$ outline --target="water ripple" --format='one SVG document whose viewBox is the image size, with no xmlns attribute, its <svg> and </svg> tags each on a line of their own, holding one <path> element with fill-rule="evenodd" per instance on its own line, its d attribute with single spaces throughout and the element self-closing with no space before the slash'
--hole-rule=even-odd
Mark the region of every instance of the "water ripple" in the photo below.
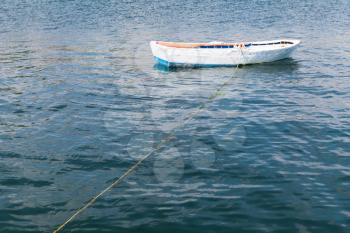
<svg viewBox="0 0 350 233">
<path fill-rule="evenodd" d="M 37 1 L 33 2 L 16 0 L 3 2 L 0 11 L 0 173 L 0 232 L 50 232 L 84 203 L 122 174 L 143 154 L 155 149 L 158 142 L 173 132 L 171 140 L 145 162 L 117 188 L 113 189 L 69 225 L 67 231 L 100 232 L 259 232 L 349 232 L 350 180 L 350 142 L 348 38 L 349 5 L 347 1 L 233 1 L 171 2 L 163 1 Z M 230 68 L 169 70 L 154 66 L 148 42 L 152 40 L 195 41 L 227 40 L 231 41 L 272 39 L 282 37 L 300 38 L 303 44 L 291 58 L 273 63 L 245 66 L 235 71 Z M 231 80 L 213 101 L 184 125 L 186 116 L 196 111 L 227 80 Z"/>
</svg>

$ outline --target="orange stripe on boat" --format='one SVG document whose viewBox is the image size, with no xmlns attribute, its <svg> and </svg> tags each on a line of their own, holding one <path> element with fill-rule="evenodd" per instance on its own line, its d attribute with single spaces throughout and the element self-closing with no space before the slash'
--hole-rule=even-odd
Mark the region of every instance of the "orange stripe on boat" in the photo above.
<svg viewBox="0 0 350 233">
<path fill-rule="evenodd" d="M 196 48 L 202 46 L 236 46 L 239 44 L 235 43 L 191 43 L 173 42 L 168 42 L 158 41 L 157 43 L 163 46 L 178 48 Z"/>
</svg>

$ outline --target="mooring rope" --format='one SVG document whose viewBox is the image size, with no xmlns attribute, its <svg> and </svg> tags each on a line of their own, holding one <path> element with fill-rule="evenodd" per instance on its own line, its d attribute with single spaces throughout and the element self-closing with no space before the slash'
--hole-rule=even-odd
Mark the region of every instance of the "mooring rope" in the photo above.
<svg viewBox="0 0 350 233">
<path fill-rule="evenodd" d="M 126 171 L 123 175 L 118 178 L 107 187 L 91 199 L 84 205 L 80 208 L 75 211 L 73 215 L 72 215 L 63 223 L 58 226 L 52 233 L 56 233 L 62 230 L 66 225 L 72 221 L 81 213 L 89 207 L 96 202 L 96 200 L 117 185 L 131 173 L 144 161 L 161 148 L 163 145 L 171 140 L 173 136 L 172 131 L 166 138 L 157 145 L 155 149 L 148 153 L 140 159 Z M 184 125 L 191 120 L 210 103 L 218 96 L 220 92 L 234 77 L 233 75 L 230 79 L 225 82 L 209 97 L 207 102 L 200 105 L 196 110 L 189 114 L 189 116 L 185 118 L 182 124 L 172 130 L 173 132 L 177 128 Z M 233 74 L 238 70 L 240 64 L 237 64 L 234 70 Z"/>
</svg>

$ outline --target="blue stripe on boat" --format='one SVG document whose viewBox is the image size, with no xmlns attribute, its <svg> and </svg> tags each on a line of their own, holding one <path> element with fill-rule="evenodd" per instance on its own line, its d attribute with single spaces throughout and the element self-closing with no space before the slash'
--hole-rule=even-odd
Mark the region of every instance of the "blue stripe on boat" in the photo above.
<svg viewBox="0 0 350 233">
<path fill-rule="evenodd" d="M 155 56 L 154 58 L 156 63 L 164 66 L 171 67 L 199 67 L 209 67 L 207 68 L 214 67 L 229 67 L 238 66 L 235 64 L 230 65 L 226 64 L 194 64 L 182 63 L 170 62 Z"/>
</svg>

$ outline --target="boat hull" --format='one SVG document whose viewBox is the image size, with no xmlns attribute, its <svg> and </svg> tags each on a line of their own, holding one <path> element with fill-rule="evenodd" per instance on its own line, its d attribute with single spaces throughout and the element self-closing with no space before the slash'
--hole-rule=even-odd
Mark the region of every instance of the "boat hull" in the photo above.
<svg viewBox="0 0 350 233">
<path fill-rule="evenodd" d="M 282 40 L 284 41 L 275 40 L 273 41 L 251 42 L 242 43 L 237 46 L 226 44 L 202 46 L 199 42 L 197 47 L 195 43 L 193 48 L 184 47 L 186 48 L 168 46 L 156 41 L 151 41 L 150 44 L 155 61 L 158 64 L 170 67 L 182 66 L 201 67 L 233 66 L 239 65 L 271 62 L 290 57 L 291 53 L 296 49 L 300 42 L 299 40 Z"/>
</svg>

